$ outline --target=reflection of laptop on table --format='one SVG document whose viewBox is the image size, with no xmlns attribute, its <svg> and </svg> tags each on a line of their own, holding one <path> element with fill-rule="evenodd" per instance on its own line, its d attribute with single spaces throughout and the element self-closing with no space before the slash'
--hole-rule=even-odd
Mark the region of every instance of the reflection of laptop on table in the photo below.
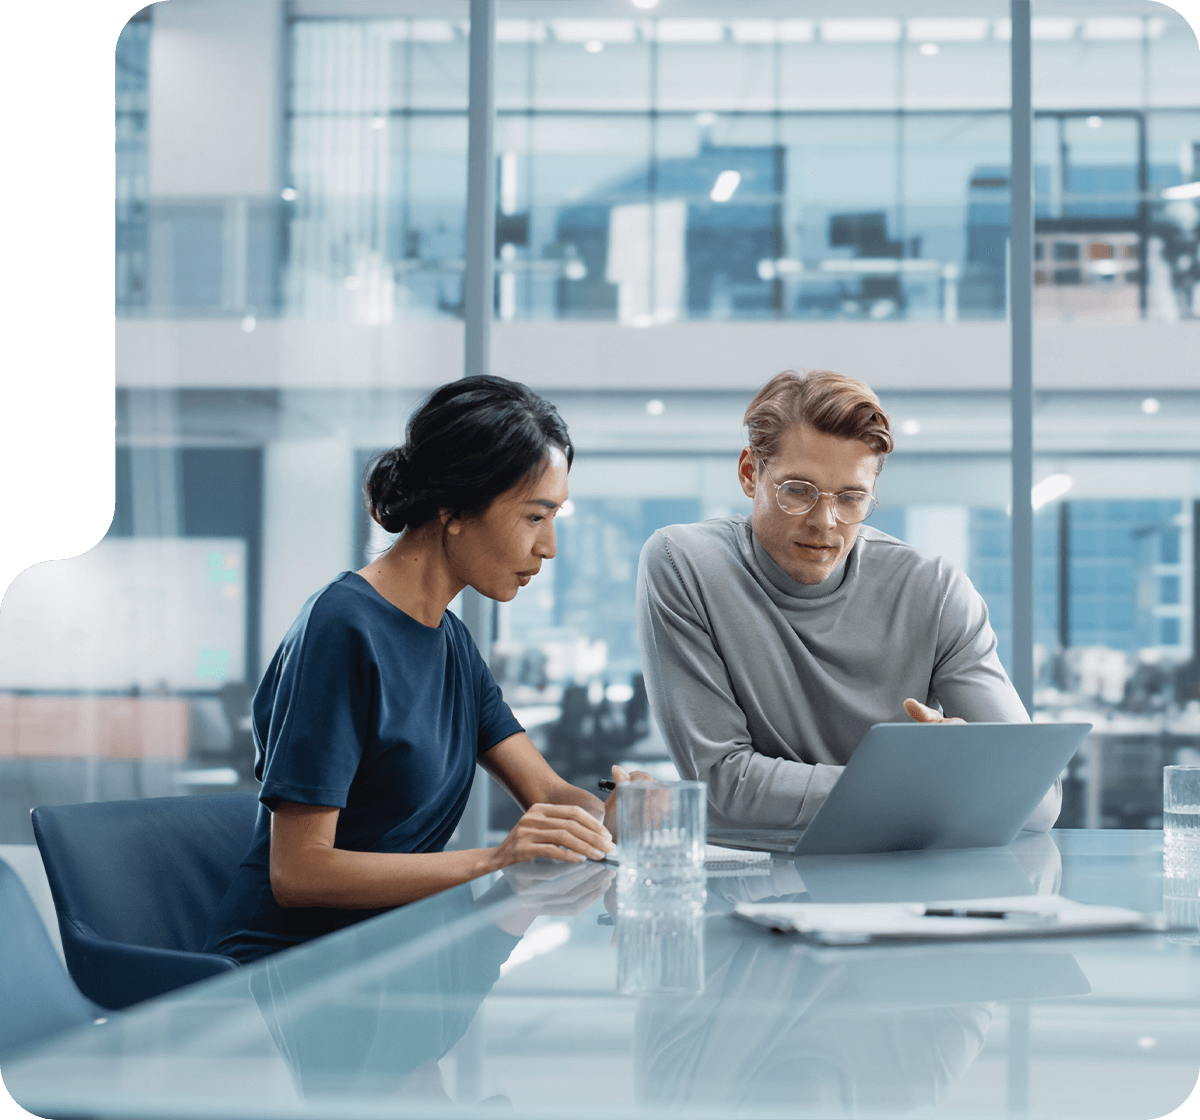
<svg viewBox="0 0 1200 1120">
<path fill-rule="evenodd" d="M 709 829 L 709 841 L 726 846 L 808 854 L 846 854 L 930 848 L 976 848 L 1009 845 L 1078 748 L 1092 725 L 983 723 L 937 725 L 906 723 L 874 725 L 863 739 L 808 827 L 801 832 L 730 829 Z"/>
</svg>

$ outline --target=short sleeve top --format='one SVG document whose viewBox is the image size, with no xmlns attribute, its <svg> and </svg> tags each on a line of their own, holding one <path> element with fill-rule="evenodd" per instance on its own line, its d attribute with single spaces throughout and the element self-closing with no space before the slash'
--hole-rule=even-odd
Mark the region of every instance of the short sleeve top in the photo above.
<svg viewBox="0 0 1200 1120">
<path fill-rule="evenodd" d="M 253 699 L 252 716 L 261 804 L 271 811 L 282 801 L 339 808 L 335 848 L 382 852 L 431 852 L 443 850 L 464 811 L 479 755 L 521 730 L 464 624 L 448 610 L 437 628 L 425 626 L 393 605 L 358 574 L 345 571 L 308 600 L 275 654 Z M 362 919 L 378 911 L 278 907 L 269 884 L 270 813 L 260 810 L 252 846 L 214 921 L 208 944 L 214 950 L 246 960 Z"/>
</svg>

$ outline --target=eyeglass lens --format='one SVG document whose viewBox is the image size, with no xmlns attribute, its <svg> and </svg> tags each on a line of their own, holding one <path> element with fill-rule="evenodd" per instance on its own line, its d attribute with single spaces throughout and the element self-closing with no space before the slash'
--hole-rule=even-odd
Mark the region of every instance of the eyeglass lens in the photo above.
<svg viewBox="0 0 1200 1120">
<path fill-rule="evenodd" d="M 797 481 L 788 481 L 778 485 L 778 502 L 786 512 L 797 514 L 807 513 L 815 506 L 821 493 L 813 484 Z M 834 512 L 838 520 L 848 524 L 860 523 L 870 514 L 875 504 L 875 499 L 871 494 L 860 491 L 847 491 L 835 495 L 833 499 Z"/>
</svg>

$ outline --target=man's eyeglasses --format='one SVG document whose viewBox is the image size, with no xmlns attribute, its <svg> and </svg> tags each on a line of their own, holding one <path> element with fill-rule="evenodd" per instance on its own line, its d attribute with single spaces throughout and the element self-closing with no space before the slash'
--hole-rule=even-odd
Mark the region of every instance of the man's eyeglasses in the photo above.
<svg viewBox="0 0 1200 1120">
<path fill-rule="evenodd" d="M 798 516 L 810 512 L 824 495 L 830 497 L 835 517 L 838 521 L 847 524 L 856 524 L 866 520 L 878 503 L 873 493 L 859 490 L 850 490 L 839 492 L 823 492 L 811 483 L 803 480 L 787 480 L 777 483 L 760 457 L 760 463 L 775 487 L 778 505 L 785 513 Z"/>
</svg>

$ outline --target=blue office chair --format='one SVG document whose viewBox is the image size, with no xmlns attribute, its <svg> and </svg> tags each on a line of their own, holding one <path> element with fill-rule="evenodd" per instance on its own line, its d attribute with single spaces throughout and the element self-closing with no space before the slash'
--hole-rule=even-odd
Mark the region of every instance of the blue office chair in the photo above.
<svg viewBox="0 0 1200 1120">
<path fill-rule="evenodd" d="M 103 1012 L 82 996 L 67 974 L 32 902 L 16 872 L 5 861 L 0 861 L 0 1037 L 0 1062 L 10 1054 L 33 1043 L 74 1026 L 91 1021 Z"/>
<path fill-rule="evenodd" d="M 81 992 L 105 1008 L 118 1009 L 237 967 L 231 958 L 201 952 L 213 916 L 251 844 L 258 802 L 254 793 L 173 797 L 34 808 L 31 819 L 56 907 L 67 965 Z"/>
</svg>

